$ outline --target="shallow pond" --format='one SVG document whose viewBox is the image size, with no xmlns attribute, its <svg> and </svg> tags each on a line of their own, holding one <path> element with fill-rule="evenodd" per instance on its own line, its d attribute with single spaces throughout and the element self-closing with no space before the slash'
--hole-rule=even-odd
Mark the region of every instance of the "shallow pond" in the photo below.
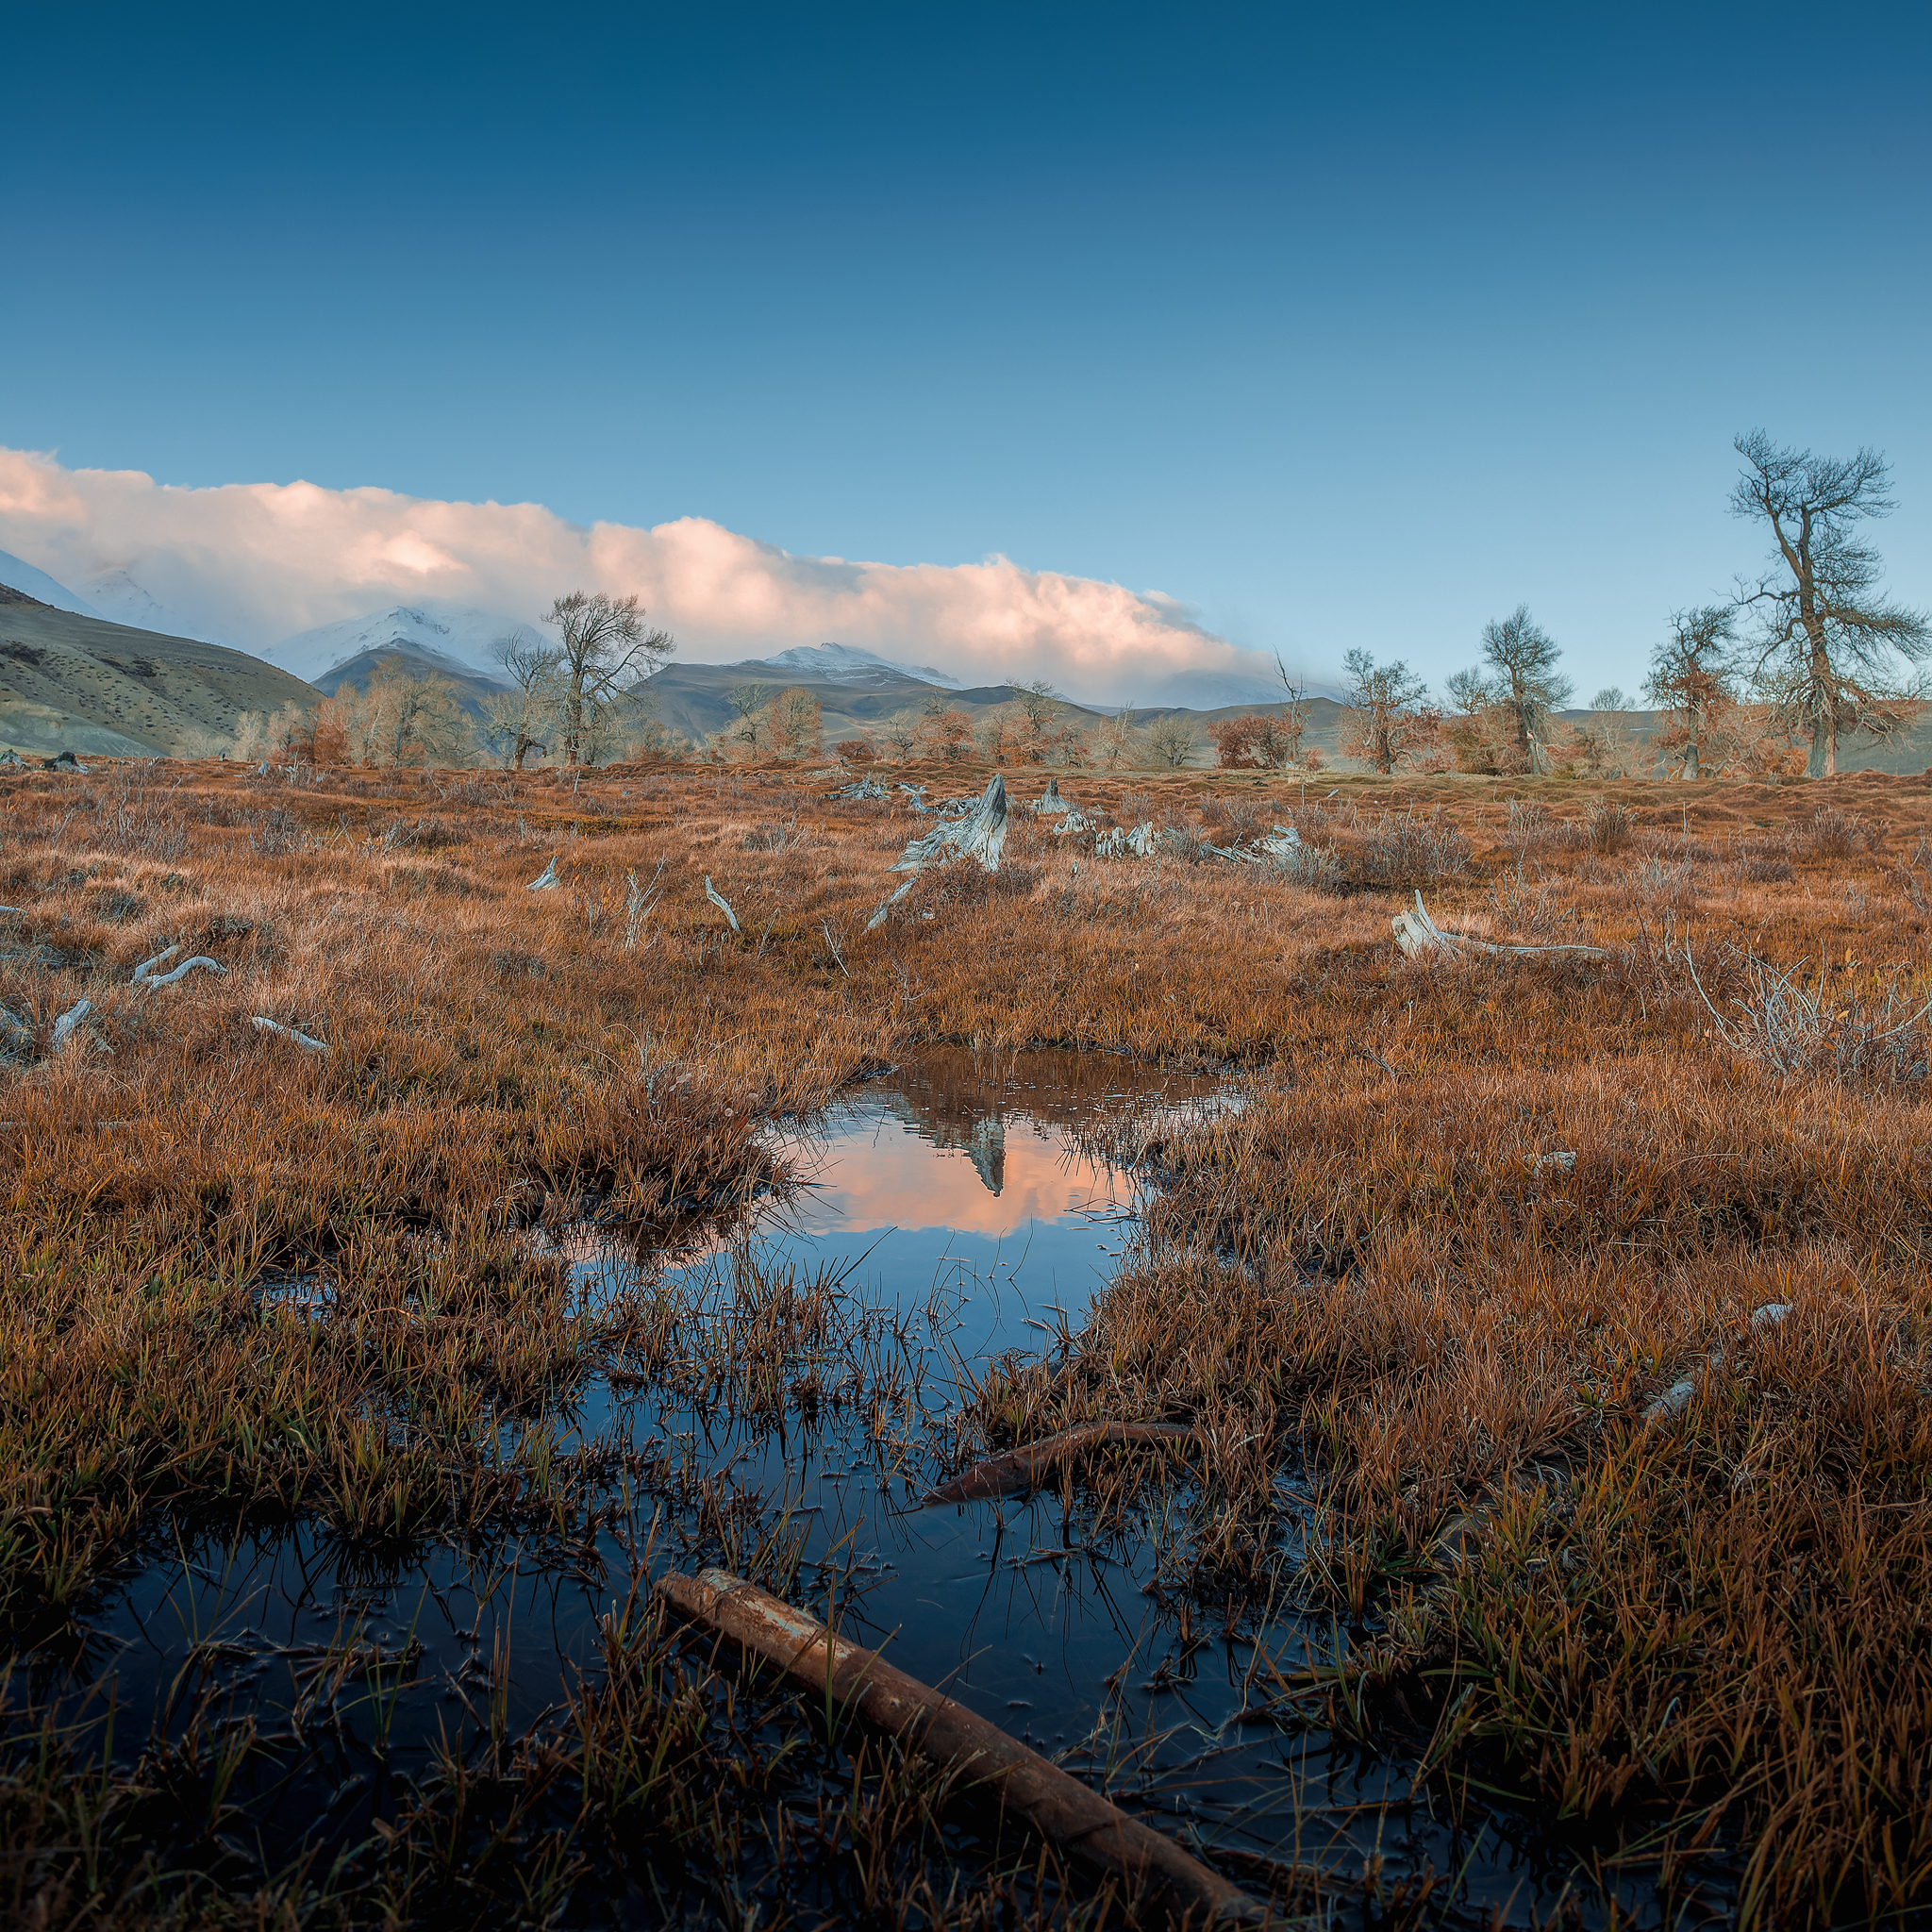
<svg viewBox="0 0 1932 1932">
<path fill-rule="evenodd" d="M 1022 1499 L 921 1508 L 960 1407 L 1001 1353 L 1049 1351 L 1075 1332 L 1135 1233 L 1139 1182 L 1103 1156 L 1110 1135 L 1136 1113 L 1239 1105 L 1215 1082 L 1158 1074 L 1099 1056 L 949 1054 L 889 1071 L 809 1123 L 782 1124 L 778 1137 L 799 1180 L 732 1238 L 674 1258 L 633 1255 L 591 1224 L 549 1233 L 587 1298 L 675 1304 L 700 1366 L 671 1375 L 614 1356 L 569 1408 L 549 1419 L 557 1454 L 596 1460 L 608 1507 L 574 1548 L 554 1539 L 421 1546 L 385 1566 L 355 1556 L 311 1525 L 201 1538 L 141 1570 L 91 1618 L 81 1642 L 36 1660 L 42 1685 L 113 1696 L 123 1740 L 178 1728 L 191 1707 L 280 1744 L 237 1774 L 248 1827 L 226 1841 L 236 1874 L 275 1871 L 303 1846 L 340 1849 L 366 1836 L 448 1746 L 540 1726 L 599 1665 L 598 1624 L 641 1576 L 711 1560 L 748 1570 L 787 1551 L 798 1601 L 1154 1818 L 1243 1877 L 1270 1863 L 1359 1877 L 1377 1859 L 1391 1885 L 1433 1871 L 1436 1923 L 1533 1924 L 1559 1907 L 1580 1850 L 1515 1813 L 1470 1805 L 1456 1823 L 1411 1790 L 1401 1766 L 1267 1715 L 1262 1654 L 1291 1666 L 1345 1651 L 1348 1632 L 1286 1612 L 1224 1632 L 1160 1586 L 1162 1561 L 1184 1543 L 1193 1489 L 1185 1457 L 1163 1458 L 1129 1510 L 1094 1519 L 1073 1485 Z M 1302 1501 L 1294 1468 L 1277 1478 L 1289 1549 Z M 746 1378 L 745 1355 L 780 1332 L 765 1382 Z M 1645 1922 L 1644 1874 L 1633 1871 L 1624 1904 Z M 297 1285 L 282 1298 L 329 1318 Z"/>
</svg>

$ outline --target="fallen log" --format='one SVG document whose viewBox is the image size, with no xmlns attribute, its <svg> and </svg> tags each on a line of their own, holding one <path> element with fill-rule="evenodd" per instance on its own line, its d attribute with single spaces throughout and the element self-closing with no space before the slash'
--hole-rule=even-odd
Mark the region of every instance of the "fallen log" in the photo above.
<svg viewBox="0 0 1932 1932">
<path fill-rule="evenodd" d="M 1144 1903 L 1155 1906 L 1167 1924 L 1267 1924 L 1268 1909 L 1154 1829 L 1124 1814 L 1105 1797 L 968 1709 L 768 1592 L 720 1569 L 707 1569 L 694 1577 L 674 1572 L 656 1586 L 676 1611 L 773 1663 L 815 1695 L 829 1695 L 908 1746 L 992 1793 L 1055 1845 L 1092 1871 L 1121 1881 L 1130 1914 Z"/>
<path fill-rule="evenodd" d="M 1424 908 L 1420 890 L 1415 891 L 1415 911 L 1400 911 L 1391 922 L 1391 928 L 1400 950 L 1408 958 L 1426 958 L 1437 955 L 1454 958 L 1466 952 L 1492 956 L 1519 956 L 1569 954 L 1600 958 L 1608 957 L 1604 948 L 1575 943 L 1532 944 L 1493 942 L 1438 928 Z"/>
<path fill-rule="evenodd" d="M 928 1492 L 916 1507 L 921 1509 L 1028 1493 L 1041 1485 L 1066 1458 L 1084 1450 L 1108 1445 L 1185 1441 L 1199 1445 L 1204 1444 L 1200 1430 L 1187 1424 L 1097 1422 L 1079 1425 L 981 1461 L 944 1485 Z"/>
<path fill-rule="evenodd" d="M 542 874 L 528 883 L 526 890 L 532 891 L 558 889 L 560 882 L 557 874 L 557 862 L 554 855 L 549 860 Z"/>
</svg>

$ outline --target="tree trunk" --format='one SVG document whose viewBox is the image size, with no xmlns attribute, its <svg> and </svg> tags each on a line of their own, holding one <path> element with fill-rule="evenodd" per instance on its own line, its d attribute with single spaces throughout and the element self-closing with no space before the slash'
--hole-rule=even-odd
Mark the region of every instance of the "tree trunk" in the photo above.
<svg viewBox="0 0 1932 1932">
<path fill-rule="evenodd" d="M 1692 735 L 1687 745 L 1680 777 L 1686 781 L 1697 780 L 1700 775 L 1700 746 L 1696 737 Z"/>
</svg>

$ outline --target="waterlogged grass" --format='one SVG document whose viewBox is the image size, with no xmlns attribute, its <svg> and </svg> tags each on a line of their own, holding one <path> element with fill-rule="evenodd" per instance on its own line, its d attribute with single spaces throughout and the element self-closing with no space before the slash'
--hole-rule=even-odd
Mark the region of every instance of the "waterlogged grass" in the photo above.
<svg viewBox="0 0 1932 1932">
<path fill-rule="evenodd" d="M 1191 1469 L 1120 1454 L 1066 1474 L 1031 1514 L 1073 1546 L 1110 1552 L 1160 1621 L 1153 1680 L 1181 1681 L 1209 1637 L 1233 1646 L 1236 1707 L 1285 1744 L 1274 1771 L 1292 1830 L 1201 1845 L 1284 1910 L 1341 1898 L 1389 1923 L 1910 1924 L 1932 1887 L 1932 1691 L 1924 1023 L 1932 791 L 1875 776 L 1811 788 L 1299 784 L 1212 774 L 1069 779 L 1081 805 L 1175 834 L 1157 860 L 1110 863 L 1017 819 L 1002 873 L 928 876 L 868 936 L 894 856 L 924 823 L 793 772 L 498 777 L 124 766 L 0 779 L 1 976 L 0 1084 L 0 1605 L 11 1643 L 4 1877 L 12 1916 L 43 1924 L 513 1923 L 692 1916 L 968 1924 L 1107 1916 L 1040 1843 L 944 1799 L 943 1781 L 670 1628 L 637 1587 L 653 1563 L 725 1560 L 825 1611 L 858 1555 L 814 1552 L 784 1492 L 579 1426 L 608 1396 L 785 1442 L 855 1427 L 906 1487 L 1091 1419 L 1189 1422 L 1209 1445 Z M 1141 1242 L 1091 1312 L 941 1387 L 909 1341 L 795 1272 L 695 1309 L 655 1264 L 748 1224 L 781 1174 L 775 1128 L 869 1072 L 942 1043 L 989 1055 L 1041 1044 L 1244 1075 L 1241 1110 L 1106 1131 L 1158 1190 Z M 322 1627 L 274 1635 L 208 1583 L 267 1546 L 391 1583 L 379 1615 L 329 1600 Z M 107 1724 L 109 1607 L 174 1563 L 169 1611 L 215 1621 Z M 1513 941 L 1587 941 L 1607 958 L 1419 966 L 1396 954 L 1388 919 L 1418 884 L 1441 925 Z M 518 1687 L 498 1614 L 535 1576 L 589 1578 L 552 1683 Z M 1201 856 L 1276 822 L 1328 856 L 1291 878 Z M 640 1264 L 618 1290 L 591 1291 L 551 1233 L 590 1220 Z M 1804 1040 L 1749 1007 L 1770 968 L 1810 993 Z M 171 943 L 225 966 L 154 991 L 126 982 Z M 459 1685 L 440 1737 L 420 1713 L 425 1659 Z M 1548 1827 L 1527 1876 L 1497 1850 L 1523 1818 Z M 395 1577 L 441 1590 L 453 1612 L 402 1616 Z M 1325 1799 L 1348 1752 L 1381 1780 Z M 1690 1402 L 1651 1425 L 1650 1403 L 1694 1373 Z M 260 1015 L 326 1041 L 319 1056 L 249 1024 Z M 56 1051 L 50 1026 L 84 994 L 92 1009 Z M 984 774 L 948 768 L 930 794 L 975 790 Z"/>
</svg>

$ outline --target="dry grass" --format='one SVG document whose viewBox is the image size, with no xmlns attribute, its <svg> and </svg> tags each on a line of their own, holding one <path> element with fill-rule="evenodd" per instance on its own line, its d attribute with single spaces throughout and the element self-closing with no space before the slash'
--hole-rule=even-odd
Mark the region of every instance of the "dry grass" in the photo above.
<svg viewBox="0 0 1932 1932">
<path fill-rule="evenodd" d="M 1066 780 L 1089 810 L 1234 838 L 1284 822 L 1330 858 L 1294 881 L 1210 860 L 1096 861 L 1019 817 L 999 876 L 960 869 L 924 878 L 876 934 L 861 930 L 915 822 L 892 806 L 825 801 L 800 774 L 646 772 L 512 778 L 132 765 L 0 780 L 0 1002 L 22 1021 L 0 1108 L 8 1191 L 0 1275 L 0 1604 L 19 1644 L 64 1627 L 130 1554 L 195 1510 L 311 1516 L 369 1547 L 517 1521 L 569 1547 L 589 1506 L 536 1418 L 594 1374 L 703 1378 L 691 1344 L 627 1307 L 585 1307 L 527 1228 L 590 1208 L 652 1249 L 770 1181 L 759 1124 L 923 1042 L 1086 1047 L 1257 1074 L 1255 1105 L 1134 1149 L 1165 1184 L 1145 1248 L 1059 1360 L 1009 1364 L 962 1424 L 960 1457 L 1099 1416 L 1198 1422 L 1217 1446 L 1161 1587 L 1232 1624 L 1281 1588 L 1355 1626 L 1349 1654 L 1280 1679 L 1388 1748 L 1643 1840 L 1661 1874 L 1716 1844 L 1743 1871 L 1743 1924 L 1900 1914 L 1932 1889 L 1932 1529 L 1924 1026 L 1878 1070 L 1824 1053 L 1796 1070 L 1751 1045 L 1767 971 L 1808 994 L 1824 1028 L 1916 1009 L 1928 912 L 1911 860 L 1932 829 L 1932 791 L 1871 775 L 1805 789 L 1346 781 L 1320 799 L 1268 774 Z M 647 1800 L 675 1839 L 690 1793 L 708 1791 L 707 1858 L 735 1841 L 722 1790 L 766 1824 L 732 1724 L 675 1714 L 722 1690 L 626 1625 L 560 1769 L 522 1773 L 620 1814 L 612 1709 L 634 1693 L 693 1768 Z M 1585 939 L 1607 960 L 1423 968 L 1398 959 L 1387 922 L 1417 884 L 1441 924 L 1511 940 Z M 7 1801 L 15 1847 L 59 1842 L 101 1780 L 50 1754 Z M 354 1883 L 413 1917 L 448 1875 L 421 1845 L 475 1846 L 425 1815 Z M 891 1774 L 837 1828 L 893 1835 L 926 1787 Z M 175 943 L 225 966 L 154 991 L 127 985 L 134 965 Z M 1644 1427 L 1645 1404 L 1720 1344 L 1725 1359 L 1674 1423 Z M 20 1909 L 85 1874 L 14 1856 Z M 1309 1466 L 1313 1514 L 1288 1523 L 1276 1479 L 1285 1457 Z M 263 1281 L 298 1274 L 330 1319 L 263 1303 Z M 252 1026 L 260 1014 L 325 1040 L 325 1058 Z M 1125 1507 L 1131 1476 L 1100 1471 L 1091 1507 Z M 93 1009 L 58 1052 L 48 1029 L 83 994 Z M 152 1837 L 127 1785 L 112 1788 L 130 1838 Z M 900 1907 L 940 1866 L 893 1864 Z M 984 774 L 948 765 L 930 795 L 972 790 Z M 739 915 L 735 937 L 703 891 L 707 874 Z M 791 1400 L 752 1374 L 732 1401 Z M 1767 1302 L 1794 1307 L 1774 1330 L 1748 1328 Z M 559 888 L 525 890 L 555 857 Z"/>
</svg>

